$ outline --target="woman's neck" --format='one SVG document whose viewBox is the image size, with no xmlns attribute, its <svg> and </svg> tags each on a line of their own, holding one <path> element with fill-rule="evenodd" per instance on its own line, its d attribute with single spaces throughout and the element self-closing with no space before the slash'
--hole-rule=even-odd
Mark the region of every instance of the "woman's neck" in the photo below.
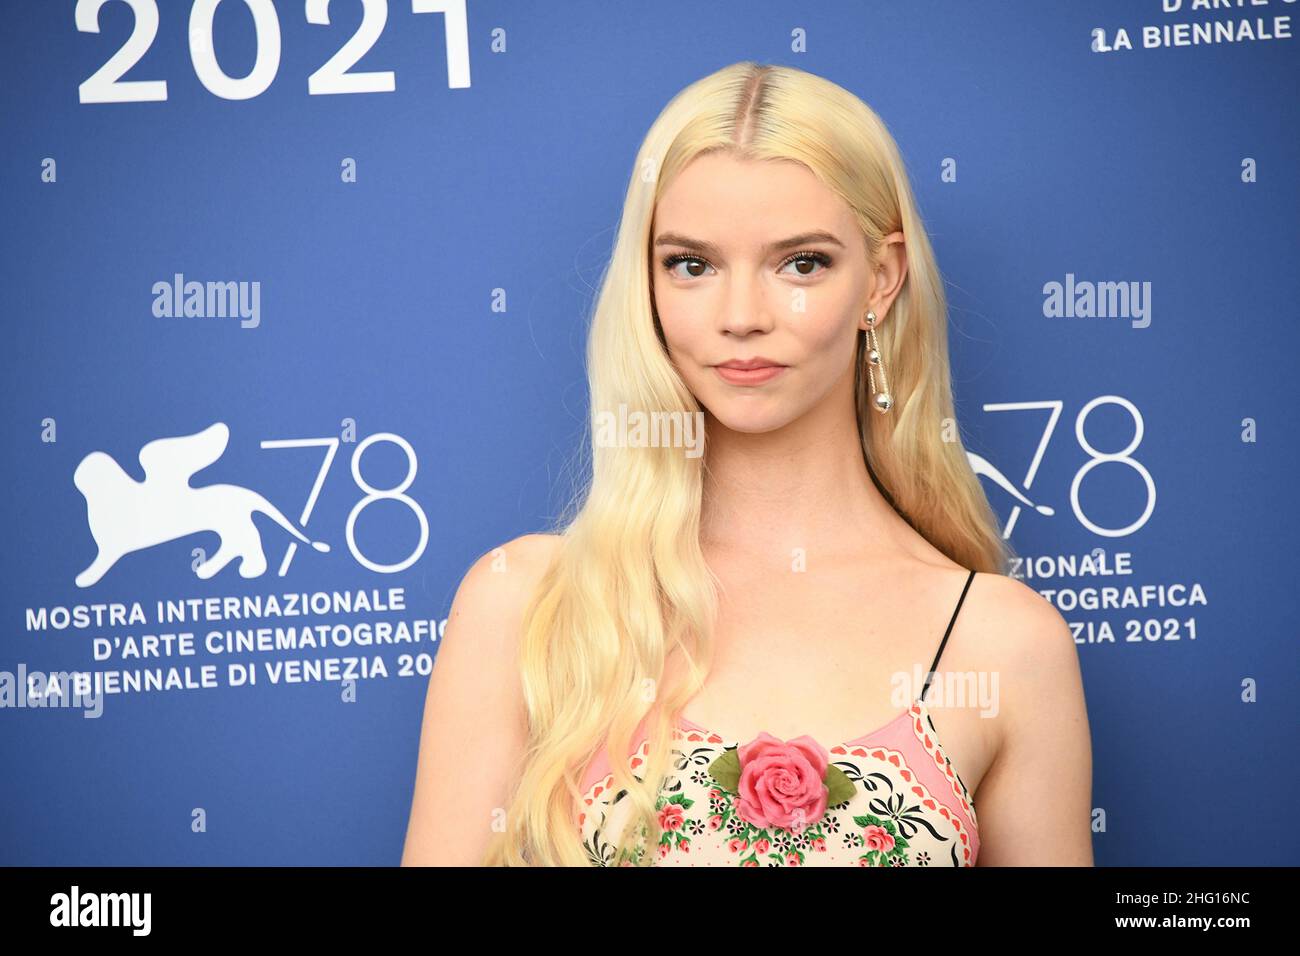
<svg viewBox="0 0 1300 956">
<path fill-rule="evenodd" d="M 867 547 L 899 548 L 901 519 L 876 488 L 865 463 L 852 409 L 846 417 L 809 414 L 780 429 L 757 434 L 732 431 L 708 415 L 701 542 L 707 550 L 788 554 L 795 547 L 827 553 Z"/>
</svg>

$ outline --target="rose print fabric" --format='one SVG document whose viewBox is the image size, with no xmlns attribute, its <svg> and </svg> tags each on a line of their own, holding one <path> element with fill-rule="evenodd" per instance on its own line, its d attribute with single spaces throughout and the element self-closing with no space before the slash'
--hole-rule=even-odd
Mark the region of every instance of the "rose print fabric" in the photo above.
<svg viewBox="0 0 1300 956">
<path fill-rule="evenodd" d="M 629 865 L 639 856 L 652 853 L 655 866 L 974 866 L 980 845 L 974 802 L 940 742 L 924 702 L 920 698 L 888 725 L 855 740 L 826 748 L 807 735 L 784 742 L 766 733 L 743 745 L 684 720 L 673 733 L 672 768 L 660 790 L 657 803 L 663 834 L 658 846 L 647 846 L 643 835 L 628 829 L 622 849 L 611 844 L 628 809 L 625 790 L 615 793 L 607 762 L 598 758 L 587 772 L 579 823 L 590 863 L 601 866 Z M 629 761 L 633 774 L 649 750 L 644 738 Z"/>
<path fill-rule="evenodd" d="M 587 770 L 577 821 L 592 865 L 630 865 L 650 854 L 654 866 L 975 866 L 980 840 L 974 801 L 941 744 L 924 700 L 931 680 L 929 676 L 917 700 L 888 724 L 855 740 L 826 747 L 807 735 L 784 741 L 765 733 L 744 744 L 682 719 L 672 733 L 672 767 L 658 791 L 657 807 L 663 834 L 656 846 L 629 827 L 621 847 L 612 844 L 630 813 L 626 791 L 617 792 L 603 748 Z M 971 570 L 928 673 L 933 675 L 976 572 Z M 643 737 L 628 762 L 635 778 L 649 748 Z"/>
</svg>

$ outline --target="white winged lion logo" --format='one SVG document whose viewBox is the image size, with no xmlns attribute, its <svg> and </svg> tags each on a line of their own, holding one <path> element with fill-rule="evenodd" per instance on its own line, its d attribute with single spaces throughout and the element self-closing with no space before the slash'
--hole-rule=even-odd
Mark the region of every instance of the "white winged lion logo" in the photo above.
<svg viewBox="0 0 1300 956">
<path fill-rule="evenodd" d="M 202 531 L 215 531 L 221 539 L 219 551 L 196 567 L 197 576 L 208 580 L 234 559 L 240 559 L 239 572 L 245 579 L 262 575 L 268 567 L 259 532 L 251 517 L 255 511 L 267 515 L 296 538 L 320 552 L 329 552 L 328 544 L 310 540 L 273 505 L 254 490 L 226 483 L 193 488 L 189 483 L 191 476 L 219 459 L 228 445 L 229 427 L 219 421 L 196 434 L 151 440 L 141 448 L 138 458 L 146 476 L 142 483 L 132 479 L 111 456 L 98 450 L 87 455 L 76 468 L 73 481 L 86 499 L 88 524 L 99 551 L 95 560 L 74 579 L 79 588 L 94 585 L 119 559 L 127 554 Z"/>
</svg>

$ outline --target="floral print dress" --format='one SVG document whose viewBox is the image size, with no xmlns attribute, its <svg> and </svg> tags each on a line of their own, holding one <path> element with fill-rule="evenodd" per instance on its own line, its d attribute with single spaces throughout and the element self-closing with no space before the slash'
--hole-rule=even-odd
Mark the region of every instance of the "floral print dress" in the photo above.
<svg viewBox="0 0 1300 956">
<path fill-rule="evenodd" d="M 663 832 L 657 847 L 646 846 L 645 832 L 629 838 L 622 849 L 611 844 L 630 808 L 626 791 L 614 792 L 614 780 L 602 753 L 588 769 L 578 821 L 590 863 L 600 866 L 631 865 L 651 852 L 655 866 L 974 866 L 980 846 L 974 802 L 939 740 L 922 695 L 909 709 L 875 732 L 826 749 L 807 735 L 785 742 L 765 733 L 745 745 L 683 720 L 673 732 L 672 770 L 665 778 L 657 799 L 658 819 Z M 649 749 L 644 737 L 628 763 L 635 777 Z"/>
<path fill-rule="evenodd" d="M 924 698 L 976 573 L 970 569 L 919 696 L 908 709 L 878 730 L 827 749 L 807 734 L 784 742 L 764 732 L 745 745 L 683 719 L 673 731 L 672 768 L 661 784 L 656 803 L 662 835 L 656 846 L 647 846 L 646 832 L 624 835 L 625 847 L 612 845 L 631 810 L 626 791 L 616 791 L 604 747 L 588 768 L 576 819 L 592 865 L 635 865 L 651 853 L 654 866 L 975 866 L 980 841 L 974 801 L 940 742 Z M 643 737 L 628 763 L 635 778 L 649 750 Z"/>
</svg>

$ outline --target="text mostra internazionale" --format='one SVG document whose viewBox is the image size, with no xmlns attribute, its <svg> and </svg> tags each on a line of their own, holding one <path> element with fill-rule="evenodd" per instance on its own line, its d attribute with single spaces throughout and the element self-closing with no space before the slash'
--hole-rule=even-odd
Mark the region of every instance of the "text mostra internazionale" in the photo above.
<svg viewBox="0 0 1300 956">
<path fill-rule="evenodd" d="M 53 631 L 95 629 L 157 624 L 161 625 L 317 615 L 362 614 L 406 611 L 405 588 L 396 587 L 385 590 L 377 589 L 345 591 L 290 592 L 262 595 L 233 595 L 159 600 L 153 603 L 155 617 L 150 621 L 141 602 L 108 602 L 26 609 L 26 630 L 31 631 Z"/>
</svg>

